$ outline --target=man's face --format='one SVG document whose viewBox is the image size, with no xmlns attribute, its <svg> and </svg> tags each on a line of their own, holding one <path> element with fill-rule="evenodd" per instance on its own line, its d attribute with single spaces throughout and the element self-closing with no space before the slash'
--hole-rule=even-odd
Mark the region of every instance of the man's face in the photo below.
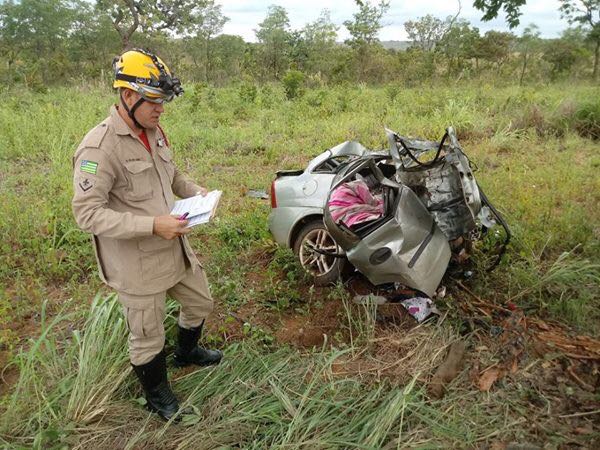
<svg viewBox="0 0 600 450">
<path fill-rule="evenodd" d="M 156 128 L 159 123 L 160 117 L 164 111 L 164 105 L 150 102 L 145 100 L 135 111 L 135 118 L 143 127 L 151 129 Z M 141 97 L 137 92 L 128 89 L 124 97 L 124 98 L 130 110 Z"/>
</svg>

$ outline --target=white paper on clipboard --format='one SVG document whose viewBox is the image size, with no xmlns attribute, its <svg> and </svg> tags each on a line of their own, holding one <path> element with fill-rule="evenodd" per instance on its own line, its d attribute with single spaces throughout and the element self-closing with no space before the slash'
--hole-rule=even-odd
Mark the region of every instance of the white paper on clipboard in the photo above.
<svg viewBox="0 0 600 450">
<path fill-rule="evenodd" d="M 215 213 L 223 191 L 215 190 L 210 192 L 205 196 L 200 195 L 176 201 L 174 207 L 171 212 L 171 214 L 181 216 L 187 213 L 187 220 L 189 220 L 187 228 L 201 224 L 208 223 Z"/>
</svg>

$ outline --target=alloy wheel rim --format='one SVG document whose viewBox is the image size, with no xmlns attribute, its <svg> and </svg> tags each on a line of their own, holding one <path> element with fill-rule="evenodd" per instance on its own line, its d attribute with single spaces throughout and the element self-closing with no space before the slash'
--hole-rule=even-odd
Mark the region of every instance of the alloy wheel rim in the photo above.
<svg viewBox="0 0 600 450">
<path fill-rule="evenodd" d="M 316 251 L 332 253 L 339 253 L 339 248 L 329 233 L 324 229 L 314 229 L 307 233 L 302 241 L 299 254 L 299 258 L 302 266 L 305 270 L 314 276 L 322 276 L 327 274 L 333 270 L 336 257 L 325 255 Z"/>
</svg>

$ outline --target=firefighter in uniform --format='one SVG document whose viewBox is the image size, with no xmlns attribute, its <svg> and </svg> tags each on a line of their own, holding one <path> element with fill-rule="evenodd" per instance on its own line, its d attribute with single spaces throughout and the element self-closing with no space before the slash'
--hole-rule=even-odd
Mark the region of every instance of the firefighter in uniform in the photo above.
<svg viewBox="0 0 600 450">
<path fill-rule="evenodd" d="M 165 297 L 169 295 L 180 303 L 177 344 L 174 357 L 176 366 L 217 364 L 222 358 L 221 352 L 205 349 L 197 345 L 205 319 L 214 308 L 204 269 L 197 259 L 186 237 L 188 221 L 170 215 L 176 196 L 184 198 L 207 193 L 205 189 L 194 183 L 175 166 L 167 138 L 159 125 L 164 103 L 183 93 L 180 83 L 160 58 L 144 50 L 136 49 L 124 53 L 114 62 L 115 76 L 113 86 L 119 91 L 119 104 L 112 107 L 109 116 L 85 136 L 74 155 L 74 194 L 72 206 L 76 222 L 82 230 L 91 233 L 101 280 L 116 290 L 124 311 L 129 332 L 128 346 L 131 363 L 143 387 L 149 408 L 165 419 L 173 417 L 179 409 L 179 404 L 168 383 L 164 347 Z"/>
</svg>

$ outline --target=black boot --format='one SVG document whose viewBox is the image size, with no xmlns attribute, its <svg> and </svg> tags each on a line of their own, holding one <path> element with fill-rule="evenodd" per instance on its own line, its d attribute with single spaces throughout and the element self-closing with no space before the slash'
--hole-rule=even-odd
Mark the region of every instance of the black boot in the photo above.
<svg viewBox="0 0 600 450">
<path fill-rule="evenodd" d="M 141 383 L 144 389 L 147 402 L 147 407 L 150 411 L 158 413 L 159 416 L 166 420 L 170 420 L 179 410 L 179 403 L 168 383 L 166 365 L 166 359 L 164 350 L 155 356 L 153 360 L 145 364 L 137 366 L 132 364 L 133 368 Z"/>
<path fill-rule="evenodd" d="M 209 350 L 198 346 L 197 343 L 202 331 L 204 320 L 198 327 L 190 329 L 185 329 L 178 325 L 178 340 L 174 356 L 175 367 L 183 367 L 192 364 L 203 366 L 219 363 L 222 357 L 222 352 L 218 350 Z"/>
</svg>

